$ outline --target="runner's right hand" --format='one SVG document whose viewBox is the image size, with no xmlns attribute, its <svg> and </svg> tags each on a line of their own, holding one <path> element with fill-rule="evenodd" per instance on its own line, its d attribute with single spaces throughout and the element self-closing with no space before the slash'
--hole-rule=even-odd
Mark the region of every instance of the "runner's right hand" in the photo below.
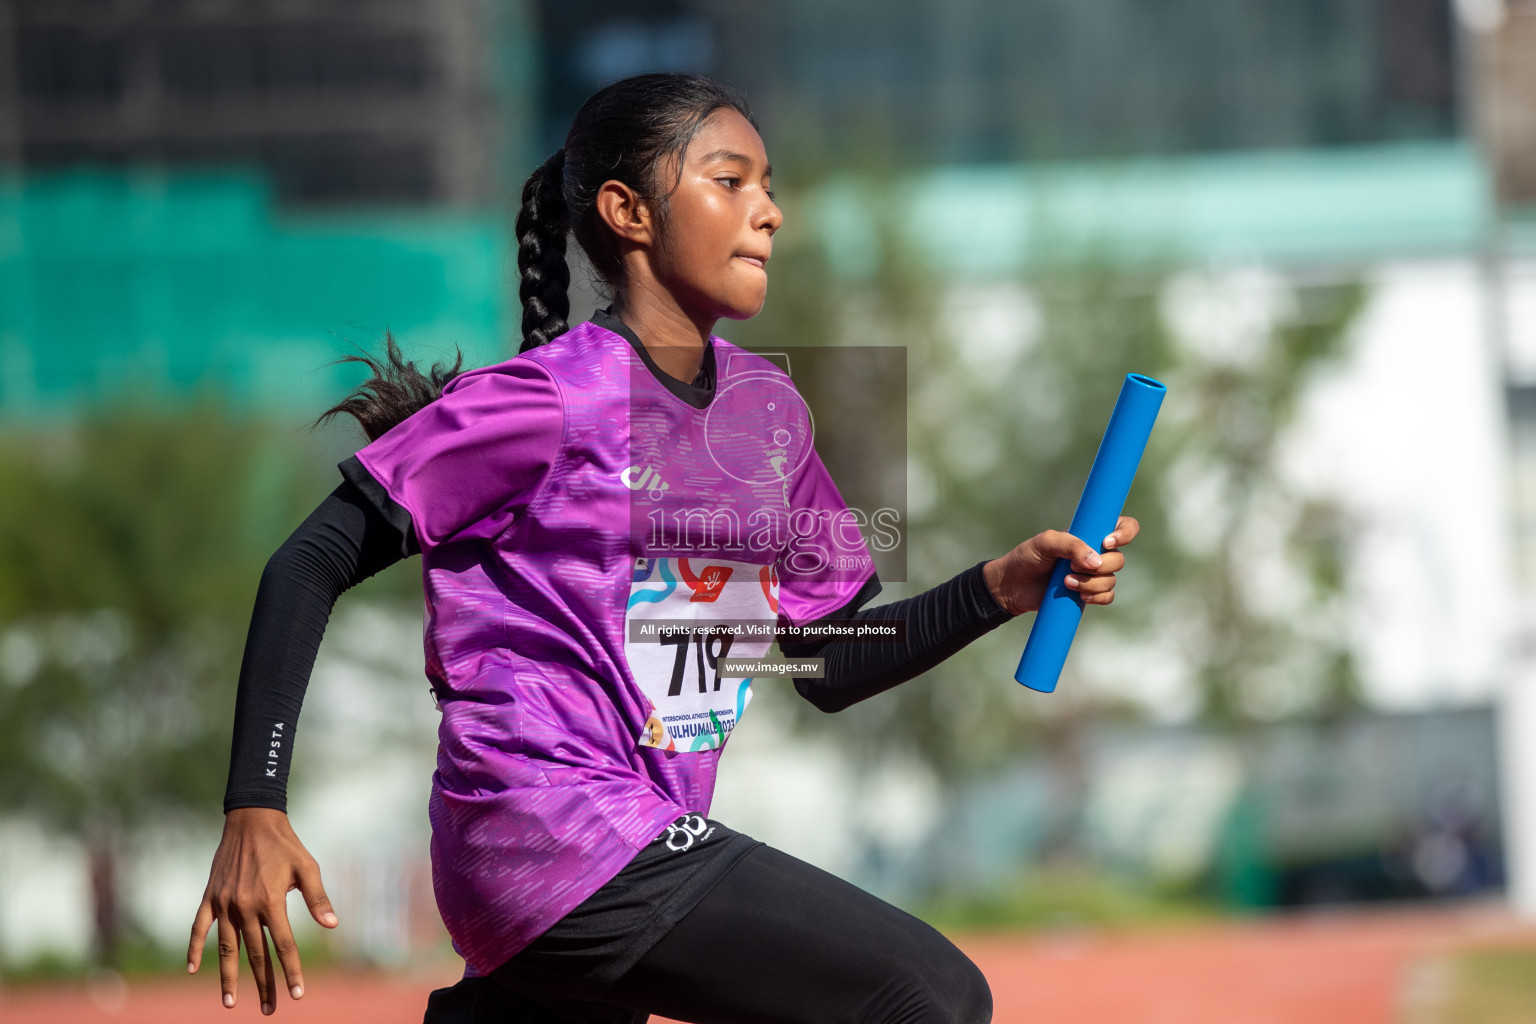
<svg viewBox="0 0 1536 1024">
<path fill-rule="evenodd" d="M 335 928 L 339 922 L 322 887 L 319 866 L 296 837 L 285 813 L 271 808 L 250 807 L 228 810 L 222 837 L 213 859 L 210 878 L 192 927 L 187 969 L 194 974 L 200 965 L 206 936 L 215 919 L 218 923 L 219 967 L 224 1007 L 235 1006 L 240 944 L 244 942 L 265 1015 L 276 1011 L 276 988 L 274 972 L 262 927 L 270 934 L 292 998 L 297 999 L 304 993 L 300 960 L 287 917 L 286 894 L 299 888 L 314 919 L 324 927 Z"/>
</svg>

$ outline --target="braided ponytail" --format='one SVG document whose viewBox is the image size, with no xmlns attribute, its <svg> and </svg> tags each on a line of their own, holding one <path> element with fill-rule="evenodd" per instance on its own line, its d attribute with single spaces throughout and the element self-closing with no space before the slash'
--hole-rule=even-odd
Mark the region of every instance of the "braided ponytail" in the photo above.
<svg viewBox="0 0 1536 1024">
<path fill-rule="evenodd" d="M 520 279 L 519 296 L 523 307 L 521 352 L 543 344 L 567 330 L 570 305 L 568 293 L 570 274 L 565 258 L 567 235 L 570 229 L 563 184 L 566 149 L 561 148 L 529 177 L 522 190 L 521 207 L 515 223 Z"/>
</svg>

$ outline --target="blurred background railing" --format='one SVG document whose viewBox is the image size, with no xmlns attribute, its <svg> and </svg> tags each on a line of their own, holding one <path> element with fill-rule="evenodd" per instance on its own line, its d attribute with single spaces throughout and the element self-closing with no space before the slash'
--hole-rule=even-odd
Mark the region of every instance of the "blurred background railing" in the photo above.
<svg viewBox="0 0 1536 1024">
<path fill-rule="evenodd" d="M 516 353 L 515 212 L 523 177 L 558 146 L 579 103 L 602 83 L 643 70 L 705 70 L 742 88 L 762 123 L 786 214 L 765 313 L 717 331 L 756 348 L 881 346 L 904 353 L 906 390 L 875 390 L 906 422 L 904 521 L 882 602 L 916 592 L 1069 517 L 1120 377 L 1130 369 L 1166 379 L 1171 395 L 1128 509 L 1144 523 L 1114 609 L 1090 614 L 1060 692 L 1044 699 L 1010 682 L 1024 629 L 1007 626 L 885 697 L 828 719 L 768 685 L 724 762 L 715 815 L 950 926 L 1038 926 L 1199 918 L 1317 904 L 1498 899 L 1536 916 L 1536 909 L 1536 281 L 1536 6 L 1526 0 L 1317 0 L 1290 4 L 1039 0 L 803 0 L 753 7 L 702 0 L 364 0 L 253 5 L 115 0 L 0 0 L 0 962 L 8 977 L 178 961 L 217 835 L 234 685 L 251 599 L 264 559 L 335 482 L 333 466 L 362 442 L 344 423 L 307 429 L 359 376 L 335 359 L 392 331 L 415 359 L 493 363 Z M 425 805 L 437 720 L 419 671 L 419 586 L 412 563 L 342 598 L 320 657 L 299 734 L 291 814 L 349 928 L 301 940 L 337 959 L 395 965 L 444 946 L 426 871 Z M 822 372 L 798 381 L 819 417 L 851 405 L 862 381 Z M 835 479 L 857 481 L 871 457 L 852 430 L 819 441 Z M 573 318 L 601 301 L 577 264 Z"/>
</svg>

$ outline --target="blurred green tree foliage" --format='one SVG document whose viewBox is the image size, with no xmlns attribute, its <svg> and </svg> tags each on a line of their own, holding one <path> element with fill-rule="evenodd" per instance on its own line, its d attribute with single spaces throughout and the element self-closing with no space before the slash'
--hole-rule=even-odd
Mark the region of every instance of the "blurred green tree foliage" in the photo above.
<svg viewBox="0 0 1536 1024">
<path fill-rule="evenodd" d="M 22 812 L 82 841 L 89 852 L 98 960 L 111 964 L 127 926 L 118 892 L 118 865 L 135 827 L 176 812 L 217 808 L 225 782 L 234 691 L 253 595 L 263 564 L 313 499 L 317 484 L 270 424 L 226 414 L 212 401 L 178 409 L 122 408 L 92 413 L 68 429 L 9 434 L 0 440 L 0 712 L 0 812 Z"/>
<path fill-rule="evenodd" d="M 864 172 L 865 215 L 875 231 L 871 275 L 851 283 L 832 273 L 809 213 L 811 189 L 785 190 L 786 224 L 778 233 L 769 302 L 760 316 L 731 330 L 743 344 L 902 345 L 909 358 L 909 587 L 888 587 L 875 604 L 920 591 L 1049 527 L 1066 528 L 1125 373 L 1141 371 L 1165 381 L 1170 392 L 1125 511 L 1143 524 L 1111 608 L 1089 609 L 1058 691 L 1046 697 L 1026 690 L 1011 679 L 1033 616 L 1003 626 L 920 678 L 827 720 L 798 699 L 791 702 L 802 725 L 831 732 L 869 763 L 915 756 L 949 779 L 997 763 L 1032 742 L 1044 744 L 1070 785 L 1086 718 L 1146 714 L 1149 700 L 1170 700 L 1181 713 L 1235 728 L 1259 719 L 1340 711 L 1358 703 L 1358 688 L 1343 616 L 1343 554 L 1350 526 L 1345 510 L 1330 499 L 1299 493 L 1283 470 L 1284 437 L 1310 381 L 1342 356 L 1366 290 L 1351 276 L 1303 285 L 1259 270 L 1190 272 L 1174 261 L 1128 261 L 1094 240 L 1060 239 L 1048 259 L 1005 279 L 963 284 L 930 263 L 901 223 L 904 205 L 897 175 Z M 813 409 L 856 383 L 798 379 Z"/>
</svg>

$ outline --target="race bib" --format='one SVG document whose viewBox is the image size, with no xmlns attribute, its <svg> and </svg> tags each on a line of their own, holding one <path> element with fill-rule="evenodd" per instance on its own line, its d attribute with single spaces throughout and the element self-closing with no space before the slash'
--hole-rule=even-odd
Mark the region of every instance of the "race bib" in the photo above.
<svg viewBox="0 0 1536 1024">
<path fill-rule="evenodd" d="M 732 635 L 724 630 L 635 640 L 640 629 L 631 624 L 655 620 L 687 620 L 705 628 L 717 619 L 722 627 L 729 623 L 773 624 L 778 614 L 778 579 L 774 566 L 707 558 L 654 557 L 636 559 L 626 613 L 625 632 L 626 654 L 633 676 L 653 707 L 637 742 L 642 746 L 681 751 L 698 751 L 720 747 L 735 727 L 751 697 L 751 679 L 720 678 L 719 661 L 726 656 L 761 658 L 772 644 L 772 635 Z"/>
</svg>

